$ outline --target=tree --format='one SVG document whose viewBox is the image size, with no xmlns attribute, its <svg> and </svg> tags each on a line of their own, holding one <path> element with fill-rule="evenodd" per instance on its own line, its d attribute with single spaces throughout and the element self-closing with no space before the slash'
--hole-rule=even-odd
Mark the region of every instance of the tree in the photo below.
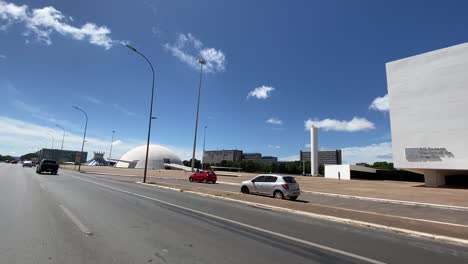
<svg viewBox="0 0 468 264">
<path fill-rule="evenodd" d="M 12 156 L 8 155 L 4 156 L 0 155 L 0 161 L 2 161 L 11 160 L 9 161 L 16 159 Z"/>
<path fill-rule="evenodd" d="M 374 162 L 374 164 L 370 166 L 373 168 L 378 169 L 394 170 L 394 164 L 392 163 L 387 162 L 383 161 L 384 162 Z"/>
</svg>

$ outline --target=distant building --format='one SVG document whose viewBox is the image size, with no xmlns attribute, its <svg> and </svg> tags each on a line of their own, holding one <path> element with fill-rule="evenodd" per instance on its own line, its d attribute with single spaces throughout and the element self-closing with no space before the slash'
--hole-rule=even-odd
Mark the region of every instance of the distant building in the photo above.
<svg viewBox="0 0 468 264">
<path fill-rule="evenodd" d="M 250 161 L 258 163 L 263 163 L 267 164 L 276 162 L 278 161 L 277 157 L 269 156 L 264 156 L 260 153 L 245 153 L 241 150 L 215 150 L 213 151 L 204 151 L 203 159 L 203 163 L 208 164 L 218 164 L 223 161 L 236 162 L 246 161 Z"/>
<path fill-rule="evenodd" d="M 82 156 L 80 151 L 63 150 L 57 149 L 44 149 L 46 148 L 42 149 L 37 152 L 38 158 L 39 161 L 43 159 L 50 159 L 58 161 L 59 163 L 70 162 L 74 162 L 81 157 L 81 163 L 85 163 L 87 160 L 87 152 L 83 152 Z"/>
<path fill-rule="evenodd" d="M 262 158 L 262 154 L 260 153 L 243 153 L 242 160 L 245 161 L 257 161 L 261 159 Z"/>
<path fill-rule="evenodd" d="M 259 162 L 269 164 L 278 162 L 278 158 L 277 157 L 269 156 L 265 156 L 261 157 L 261 158 Z"/>
<path fill-rule="evenodd" d="M 212 151 L 204 151 L 203 158 L 203 163 L 206 164 L 218 164 L 222 162 L 222 161 L 239 162 L 243 159 L 243 154 L 242 150 L 214 150 Z"/>
<path fill-rule="evenodd" d="M 262 156 L 262 154 L 260 153 L 244 153 L 242 159 L 242 161 L 251 161 L 259 163 L 264 163 L 269 164 L 274 163 L 278 161 L 278 158 L 273 156 Z"/>
<path fill-rule="evenodd" d="M 330 151 L 318 151 L 318 159 L 319 165 L 326 165 L 324 164 L 331 165 L 338 165 L 342 164 L 342 159 L 341 150 L 332 150 Z M 306 161 L 306 162 L 310 161 L 311 156 L 311 152 L 309 151 L 300 151 L 300 161 Z"/>
</svg>

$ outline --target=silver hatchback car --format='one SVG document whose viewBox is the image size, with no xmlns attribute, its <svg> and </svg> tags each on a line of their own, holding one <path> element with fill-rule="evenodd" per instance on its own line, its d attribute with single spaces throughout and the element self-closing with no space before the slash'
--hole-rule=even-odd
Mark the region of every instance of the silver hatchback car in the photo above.
<svg viewBox="0 0 468 264">
<path fill-rule="evenodd" d="M 295 201 L 300 194 L 299 184 L 295 181 L 294 177 L 289 176 L 285 176 L 274 174 L 268 174 L 266 175 L 257 175 L 254 179 L 242 182 L 241 185 L 241 192 L 247 194 L 259 194 L 272 196 L 278 199 L 288 198 Z"/>
</svg>

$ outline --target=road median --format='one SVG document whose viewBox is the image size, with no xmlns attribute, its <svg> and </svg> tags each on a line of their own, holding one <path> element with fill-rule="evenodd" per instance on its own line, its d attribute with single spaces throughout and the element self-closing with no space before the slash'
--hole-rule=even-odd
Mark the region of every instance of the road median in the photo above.
<svg viewBox="0 0 468 264">
<path fill-rule="evenodd" d="M 421 237 L 468 246 L 468 226 L 413 218 L 367 212 L 343 208 L 326 206 L 305 201 L 297 200 L 299 201 L 279 200 L 268 197 L 253 195 L 246 195 L 239 192 L 222 191 L 201 187 L 194 187 L 176 184 L 150 182 L 144 185 L 179 191 L 187 192 L 208 197 L 233 201 L 278 211 L 283 211 L 296 214 L 339 222 L 358 225 Z"/>
</svg>

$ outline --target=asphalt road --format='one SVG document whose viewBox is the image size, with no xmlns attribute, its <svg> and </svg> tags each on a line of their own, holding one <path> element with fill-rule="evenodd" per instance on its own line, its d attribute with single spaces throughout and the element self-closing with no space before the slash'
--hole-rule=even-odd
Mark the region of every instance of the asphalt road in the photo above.
<svg viewBox="0 0 468 264">
<path fill-rule="evenodd" d="M 459 227 L 468 228 L 468 210 L 464 211 L 460 210 L 437 208 L 424 206 L 396 204 L 374 201 L 358 200 L 346 198 L 329 196 L 305 192 L 302 192 L 297 202 L 305 202 L 318 205 L 332 207 L 342 208 L 364 212 L 377 213 L 377 214 L 404 217 L 409 220 L 414 219 L 425 221 L 431 221 L 438 222 L 442 224 L 451 224 L 462 225 Z M 209 184 L 194 182 L 190 182 L 186 179 L 171 179 L 151 178 L 150 181 L 154 181 L 158 183 L 175 184 L 184 186 L 201 187 L 215 190 L 236 192 L 240 192 L 240 186 L 231 183 L 227 184 L 221 183 Z M 131 176 L 125 176 L 93 175 L 99 178 L 110 178 L 117 181 L 134 182 L 142 178 Z"/>
<path fill-rule="evenodd" d="M 375 230 L 282 213 L 230 202 L 109 179 L 62 170 L 58 175 L 36 175 L 33 168 L 23 168 L 19 165 L 0 163 L 0 263 L 225 263 L 428 263 L 468 263 L 467 248 Z"/>
</svg>

